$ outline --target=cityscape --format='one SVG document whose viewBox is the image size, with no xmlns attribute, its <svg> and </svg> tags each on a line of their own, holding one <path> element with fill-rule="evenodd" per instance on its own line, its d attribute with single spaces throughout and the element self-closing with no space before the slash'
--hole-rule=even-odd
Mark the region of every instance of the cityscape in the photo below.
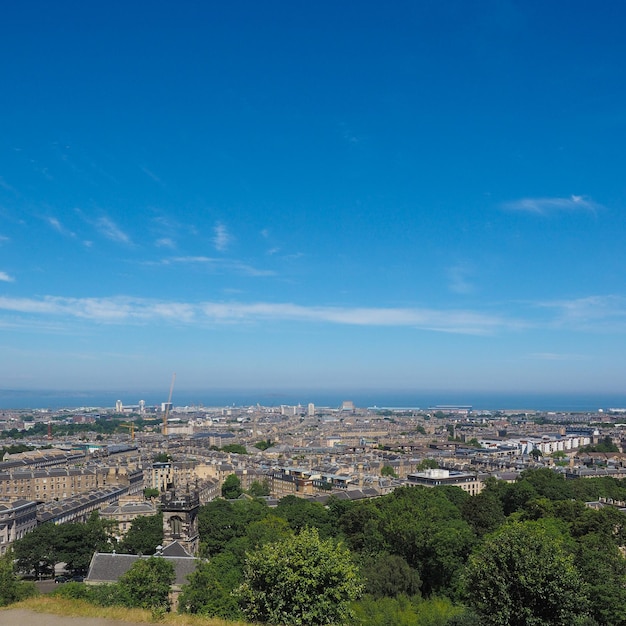
<svg viewBox="0 0 626 626">
<path fill-rule="evenodd" d="M 234 407 L 181 407 L 167 401 L 151 407 L 141 400 L 130 406 L 118 400 L 115 406 L 74 410 L 0 410 L 0 436 L 7 445 L 15 439 L 28 447 L 28 451 L 6 454 L 0 464 L 0 496 L 4 504 L 4 521 L 0 547 L 2 553 L 36 523 L 34 517 L 28 517 L 28 528 L 20 528 L 18 511 L 27 503 L 39 522 L 85 521 L 93 511 L 120 501 L 142 503 L 144 490 L 154 488 L 160 493 L 198 489 L 201 505 L 219 496 L 225 480 L 234 473 L 246 490 L 255 482 L 267 485 L 267 496 L 276 500 L 289 494 L 324 502 L 331 495 L 356 499 L 380 496 L 406 484 L 459 486 L 473 495 L 480 493 L 488 477 L 514 482 L 526 468 L 548 467 L 569 479 L 584 477 L 625 478 L 626 407 L 579 413 L 510 410 L 480 411 L 468 406 L 440 405 L 424 409 L 396 408 L 362 408 L 347 400 L 337 407 L 321 407 L 314 404 Z M 616 452 L 589 452 L 590 447 L 609 441 Z M 167 462 L 152 462 L 160 453 L 168 457 Z"/>
<path fill-rule="evenodd" d="M 192 626 L 624 626 L 626 622 L 626 192 L 624 173 L 626 134 L 626 4 L 618 2 L 511 0 L 292 1 L 26 0 L 4 4 L 0 29 L 0 293 L 0 623 L 84 626 L 98 620 Z"/>
<path fill-rule="evenodd" d="M 464 516 L 474 509 L 467 504 L 483 497 L 481 506 L 494 507 L 493 489 L 531 489 L 529 480 L 562 480 L 549 489 L 588 483 L 608 492 L 580 505 L 597 515 L 612 511 L 622 516 L 626 502 L 614 497 L 626 476 L 626 408 L 615 407 L 581 412 L 533 410 L 481 410 L 468 405 L 437 405 L 424 408 L 359 407 L 350 399 L 331 407 L 313 403 L 212 407 L 176 405 L 173 374 L 168 399 L 154 406 L 141 400 L 129 405 L 119 398 L 112 407 L 0 410 L 0 555 L 14 555 L 23 575 L 34 576 L 43 591 L 50 583 L 61 592 L 67 582 L 95 589 L 108 585 L 122 589 L 135 567 L 153 554 L 171 566 L 174 578 L 160 596 L 168 610 L 194 612 L 198 562 L 219 563 L 214 542 L 221 532 L 216 515 L 239 515 L 258 506 L 279 516 L 307 505 L 305 519 L 318 525 L 321 511 L 344 511 L 340 526 L 347 515 L 406 493 L 464 493 Z M 65 563 L 43 551 L 47 541 L 63 543 L 63 528 L 90 528 L 105 523 L 106 535 L 96 552 L 66 552 Z M 503 514 L 496 506 L 488 519 L 468 517 L 473 527 L 497 529 Z M 207 614 L 235 619 L 242 614 L 236 603 L 224 613 L 212 600 L 205 600 Z M 531 493 L 526 492 L 518 506 L 540 506 Z M 449 610 L 477 623 L 461 605 L 450 604 Z M 45 529 L 58 527 L 61 539 L 51 540 Z M 413 600 L 416 614 L 432 600 Z M 34 559 L 28 543 L 31 536 L 35 538 Z M 481 606 L 470 602 L 482 620 Z M 379 582 L 368 582 L 374 594 Z M 424 591 L 436 583 L 422 583 Z M 225 594 L 239 593 L 227 586 Z M 309 538 L 302 529 L 297 538 Z M 342 601 L 336 610 L 348 610 Z M 209 593 L 201 582 L 201 594 Z"/>
</svg>

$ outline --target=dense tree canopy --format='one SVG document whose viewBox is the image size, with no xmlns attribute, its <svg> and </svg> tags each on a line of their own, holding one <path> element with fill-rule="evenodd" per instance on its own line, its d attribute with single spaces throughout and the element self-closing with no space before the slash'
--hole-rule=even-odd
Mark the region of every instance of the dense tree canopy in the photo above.
<svg viewBox="0 0 626 626">
<path fill-rule="evenodd" d="M 298 624 L 304 626 L 343 623 L 351 616 L 350 605 L 362 592 L 359 573 L 347 549 L 331 539 L 323 540 L 315 528 L 306 528 L 297 535 L 279 542 L 266 544 L 248 555 L 244 572 L 244 583 L 236 590 L 246 613 L 252 620 L 274 624 Z"/>
<path fill-rule="evenodd" d="M 243 492 L 240 479 L 234 474 L 232 474 L 227 477 L 222 485 L 221 490 L 222 497 L 226 499 L 235 499 L 239 497 Z"/>
<path fill-rule="evenodd" d="M 173 565 L 161 557 L 152 557 L 137 560 L 127 572 L 121 576 L 118 583 L 122 596 L 126 599 L 128 606 L 152 609 L 161 608 L 169 609 L 170 605 L 169 596 L 170 588 L 175 578 Z"/>
<path fill-rule="evenodd" d="M 16 575 L 13 554 L 9 549 L 4 555 L 0 556 L 0 606 L 5 606 L 13 603 L 37 593 L 33 583 L 21 581 Z"/>
<path fill-rule="evenodd" d="M 269 484 L 267 480 L 261 481 L 253 481 L 247 491 L 248 494 L 253 497 L 264 497 L 270 495 L 270 488 Z"/>
<path fill-rule="evenodd" d="M 467 598 L 478 614 L 485 626 L 565 626 L 575 624 L 586 612 L 588 603 L 583 580 L 576 568 L 572 556 L 568 554 L 557 528 L 535 522 L 511 522 L 504 525 L 486 540 L 478 551 L 470 559 L 465 575 Z"/>
<path fill-rule="evenodd" d="M 207 561 L 200 561 L 195 571 L 189 576 L 188 581 L 179 597 L 179 608 L 180 612 L 199 614 L 226 619 L 236 620 L 243 617 L 239 604 L 232 591 L 241 584 L 243 575 L 242 569 L 238 557 L 231 553 L 224 552 Z"/>
<path fill-rule="evenodd" d="M 93 513 L 86 523 L 70 523 L 59 525 L 47 523 L 37 527 L 13 545 L 18 568 L 23 573 L 28 574 L 33 573 L 37 578 L 53 575 L 55 563 L 65 562 L 68 570 L 78 573 L 86 572 L 94 552 L 99 551 L 103 552 L 110 551 L 116 546 L 111 534 L 111 523 L 99 517 L 97 513 Z"/>
<path fill-rule="evenodd" d="M 385 476 L 395 478 L 397 478 L 397 475 L 395 471 L 392 466 L 388 465 L 384 465 L 381 469 L 381 476 Z"/>
<path fill-rule="evenodd" d="M 349 621 L 356 626 L 470 626 L 572 624 L 623 626 L 626 622 L 626 562 L 622 552 L 626 542 L 626 515 L 612 505 L 593 509 L 585 504 L 602 496 L 626 501 L 626 481 L 610 478 L 566 480 L 555 471 L 545 468 L 526 470 L 514 484 L 488 479 L 481 495 L 471 496 L 457 487 L 405 487 L 378 498 L 356 501 L 330 496 L 326 506 L 294 496 L 285 497 L 272 509 L 261 499 L 215 500 L 200 507 L 198 519 L 202 555 L 211 559 L 200 564 L 181 595 L 181 610 L 224 618 L 241 619 L 243 610 L 233 592 L 241 586 L 241 598 L 250 615 L 296 625 L 305 606 L 295 601 L 298 595 L 319 595 L 319 590 L 300 581 L 319 569 L 294 548 L 303 535 L 315 530 L 317 542 L 336 555 L 350 550 L 350 570 L 366 595 L 354 604 L 356 615 Z M 113 549 L 105 528 L 95 518 L 85 525 L 42 526 L 15 545 L 21 571 L 51 574 L 54 563 L 65 560 L 78 570 L 93 551 Z M 146 553 L 162 542 L 162 523 L 152 519 L 155 535 L 151 540 L 147 519 L 137 520 L 128 536 L 118 548 Z M 293 596 L 279 618 L 279 609 L 269 605 L 274 592 L 260 593 L 272 583 L 278 590 L 286 588 L 288 579 Z M 89 599 L 106 604 L 130 602 L 116 587 L 90 592 Z M 295 572 L 272 558 L 290 553 L 303 567 Z M 267 563 L 274 563 L 277 569 L 266 571 Z M 295 616 L 285 617 L 289 608 Z M 316 547 L 311 554 L 324 552 Z"/>
<path fill-rule="evenodd" d="M 163 514 L 159 513 L 152 516 L 139 516 L 132 521 L 131 525 L 126 534 L 120 543 L 119 548 L 120 552 L 141 555 L 151 555 L 155 553 L 158 546 L 163 544 Z"/>
</svg>

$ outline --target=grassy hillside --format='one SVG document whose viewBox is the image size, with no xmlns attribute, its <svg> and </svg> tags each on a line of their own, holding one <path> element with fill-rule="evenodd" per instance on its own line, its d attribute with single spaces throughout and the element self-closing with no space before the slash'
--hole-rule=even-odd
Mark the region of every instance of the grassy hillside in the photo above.
<svg viewBox="0 0 626 626">
<path fill-rule="evenodd" d="M 65 616 L 92 618 L 99 618 L 136 623 L 154 624 L 156 620 L 161 624 L 173 626 L 253 626 L 244 622 L 235 622 L 212 618 L 204 618 L 200 616 L 171 613 L 167 614 L 161 619 L 156 619 L 150 611 L 138 609 L 130 609 L 122 607 L 98 607 L 79 600 L 74 600 L 46 595 L 41 595 L 12 605 L 4 609 L 26 609 L 41 613 L 48 613 Z M 0 622 L 2 622 L 1 615 L 3 611 L 0 607 Z"/>
</svg>

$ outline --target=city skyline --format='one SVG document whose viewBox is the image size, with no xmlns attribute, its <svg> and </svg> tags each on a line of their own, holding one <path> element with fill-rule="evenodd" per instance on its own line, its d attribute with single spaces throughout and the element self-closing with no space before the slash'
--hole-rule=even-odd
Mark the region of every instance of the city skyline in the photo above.
<svg viewBox="0 0 626 626">
<path fill-rule="evenodd" d="M 153 2 L 148 13 L 143 3 L 32 2 L 5 7 L 0 49 L 8 62 L 0 70 L 4 93 L 0 112 L 0 389 L 167 389 L 172 372 L 177 371 L 177 388 L 407 390 L 453 392 L 622 392 L 626 361 L 625 218 L 626 190 L 623 179 L 626 8 L 616 2 L 599 10 L 589 2 L 422 2 L 267 3 Z"/>
</svg>

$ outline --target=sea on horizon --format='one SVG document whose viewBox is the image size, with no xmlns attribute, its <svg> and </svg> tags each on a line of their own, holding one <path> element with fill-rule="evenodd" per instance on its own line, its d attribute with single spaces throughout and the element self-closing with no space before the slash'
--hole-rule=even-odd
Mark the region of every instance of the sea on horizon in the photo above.
<svg viewBox="0 0 626 626">
<path fill-rule="evenodd" d="M 352 401 L 356 407 L 401 408 L 425 409 L 443 405 L 460 405 L 485 410 L 526 410 L 566 412 L 593 412 L 615 408 L 626 408 L 626 394 L 610 393 L 546 393 L 449 391 L 371 390 L 328 390 L 208 389 L 209 390 L 176 390 L 171 400 L 174 406 L 216 407 L 261 405 L 265 406 L 300 405 L 304 407 L 309 403 L 325 407 L 340 407 L 344 401 Z M 91 407 L 112 408 L 118 399 L 126 406 L 133 406 L 144 400 L 147 406 L 158 406 L 167 400 L 167 393 L 126 390 L 108 391 L 26 390 L 0 390 L 0 410 L 19 409 L 46 409 L 53 410 Z"/>
</svg>

